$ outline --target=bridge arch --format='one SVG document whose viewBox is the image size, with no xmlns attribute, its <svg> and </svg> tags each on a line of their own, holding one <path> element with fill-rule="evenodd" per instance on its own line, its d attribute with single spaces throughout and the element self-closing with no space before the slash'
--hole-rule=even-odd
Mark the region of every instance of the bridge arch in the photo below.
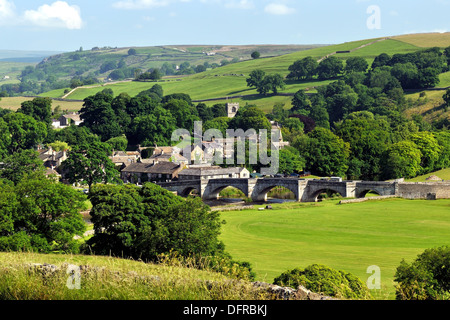
<svg viewBox="0 0 450 320">
<path fill-rule="evenodd" d="M 358 190 L 356 194 L 355 194 L 357 198 L 365 198 L 368 193 L 371 192 L 371 193 L 375 193 L 379 196 L 383 195 L 383 192 L 380 191 L 375 188 L 371 189 L 368 189 Z"/>
<path fill-rule="evenodd" d="M 277 182 L 277 181 L 269 183 L 265 183 L 257 184 L 254 189 L 252 195 L 252 197 L 253 201 L 258 202 L 266 202 L 268 193 L 273 189 L 277 187 L 282 187 L 286 189 L 287 189 L 293 193 L 296 200 L 299 201 L 299 194 L 298 183 L 296 184 L 286 183 L 286 181 L 285 181 L 281 180 Z"/>
<path fill-rule="evenodd" d="M 178 195 L 184 197 L 188 197 L 190 195 L 192 191 L 196 191 L 200 196 L 200 190 L 198 190 L 198 188 L 191 186 L 189 186 L 185 188 L 178 192 Z"/>
<path fill-rule="evenodd" d="M 328 187 L 320 189 L 314 191 L 314 192 L 309 195 L 309 198 L 311 202 L 317 202 L 319 195 L 328 191 L 331 191 L 338 194 L 343 197 L 346 197 L 346 195 L 340 190 L 336 188 Z"/>
<path fill-rule="evenodd" d="M 235 185 L 231 184 L 229 185 L 213 186 L 207 190 L 204 195 L 204 199 L 209 200 L 214 200 L 219 199 L 219 195 L 221 191 L 229 187 L 232 187 L 237 189 L 243 192 L 245 196 L 249 195 L 247 189 L 249 188 L 239 185 Z"/>
</svg>

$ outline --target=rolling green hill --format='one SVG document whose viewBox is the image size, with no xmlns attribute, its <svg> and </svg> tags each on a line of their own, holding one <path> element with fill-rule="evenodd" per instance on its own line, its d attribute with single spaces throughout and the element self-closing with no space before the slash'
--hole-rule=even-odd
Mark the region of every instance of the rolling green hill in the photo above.
<svg viewBox="0 0 450 320">
<path fill-rule="evenodd" d="M 310 56 L 317 60 L 337 51 L 336 56 L 344 60 L 354 56 L 364 57 L 370 64 L 377 55 L 384 52 L 389 54 L 413 52 L 420 49 L 415 46 L 398 40 L 386 39 L 368 39 L 363 40 L 305 50 L 279 56 L 245 61 L 231 64 L 194 75 L 166 78 L 158 83 L 163 87 L 165 94 L 181 92 L 188 93 L 194 101 L 228 97 L 253 95 L 257 94 L 256 90 L 247 87 L 246 76 L 255 69 L 261 69 L 268 74 L 279 73 L 285 76 L 289 73 L 288 67 L 297 60 Z M 269 111 L 276 102 L 285 103 L 289 108 L 291 98 L 282 96 L 272 97 L 251 97 L 236 98 L 232 101 L 244 103 L 256 103 L 265 111 Z M 135 82 L 129 82 L 107 85 L 116 95 L 126 91 L 132 96 L 151 87 L 155 83 Z M 314 87 L 328 84 L 332 80 L 322 81 L 315 80 L 313 81 L 288 81 L 284 93 L 294 93 L 302 88 L 314 93 Z M 66 98 L 81 100 L 104 89 L 106 85 L 95 86 L 80 87 Z M 43 96 L 62 97 L 62 90 L 46 92 Z M 208 104 L 213 104 L 218 102 L 209 100 Z"/>
</svg>

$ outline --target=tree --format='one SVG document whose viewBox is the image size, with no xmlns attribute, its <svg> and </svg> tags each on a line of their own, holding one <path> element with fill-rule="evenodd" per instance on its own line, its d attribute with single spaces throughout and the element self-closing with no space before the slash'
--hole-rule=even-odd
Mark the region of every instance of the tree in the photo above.
<svg viewBox="0 0 450 320">
<path fill-rule="evenodd" d="M 390 64 L 391 58 L 388 54 L 384 53 L 383 53 L 375 57 L 373 64 L 372 62 L 372 64 L 371 69 L 374 70 L 379 67 L 387 66 Z"/>
<path fill-rule="evenodd" d="M 218 239 L 221 223 L 218 213 L 214 212 L 199 199 L 189 199 L 185 200 L 154 184 L 146 183 L 140 188 L 133 185 L 118 186 L 110 185 L 96 185 L 89 197 L 93 206 L 91 213 L 95 234 L 88 242 L 93 252 L 99 254 L 138 258 L 148 261 L 154 261 L 161 253 L 168 253 L 173 250 L 185 257 L 194 255 L 207 256 L 223 251 L 223 246 Z"/>
<path fill-rule="evenodd" d="M 344 271 L 336 270 L 324 265 L 313 264 L 303 269 L 297 268 L 285 272 L 274 279 L 274 284 L 296 288 L 299 286 L 303 286 L 307 289 L 313 292 L 320 293 L 329 296 L 344 299 L 371 299 L 371 295 L 368 288 L 366 286 L 360 279 L 353 275 Z"/>
<path fill-rule="evenodd" d="M 196 107 L 198 114 L 201 120 L 204 122 L 208 121 L 213 119 L 214 117 L 212 110 L 207 105 L 203 103 L 199 103 Z"/>
<path fill-rule="evenodd" d="M 154 81 L 160 80 L 162 78 L 162 74 L 160 70 L 161 69 L 156 68 L 152 70 L 150 74 L 150 79 Z"/>
<path fill-rule="evenodd" d="M 8 227 L 0 226 L 0 250 L 4 251 L 15 250 L 27 250 L 48 253 L 55 250 L 69 253 L 79 253 L 79 242 L 73 239 L 75 235 L 81 236 L 85 230 L 85 225 L 82 216 L 79 212 L 85 208 L 86 196 L 68 186 L 47 178 L 42 175 L 25 178 L 14 187 L 10 187 L 0 184 L 0 215 L 9 215 Z M 6 197 L 9 203 L 6 208 L 2 205 Z"/>
<path fill-rule="evenodd" d="M 119 136 L 122 132 L 115 113 L 111 105 L 113 98 L 113 96 L 104 90 L 92 96 L 85 98 L 83 106 L 80 111 L 80 117 L 83 121 L 82 125 L 88 127 L 94 134 L 98 134 L 103 142 L 111 138 Z"/>
<path fill-rule="evenodd" d="M 249 78 L 246 79 L 247 85 L 249 87 L 254 87 L 258 88 L 262 86 L 263 82 L 264 79 L 266 74 L 265 73 L 263 70 L 257 69 L 259 70 L 254 70 L 249 74 Z"/>
<path fill-rule="evenodd" d="M 232 119 L 225 116 L 226 117 L 217 117 L 211 120 L 207 121 L 203 124 L 203 130 L 206 131 L 210 129 L 216 129 L 220 131 L 222 133 L 223 137 L 226 137 L 226 130 L 229 129 L 229 125 L 231 120 Z"/>
<path fill-rule="evenodd" d="M 43 174 L 45 169 L 42 160 L 40 160 L 36 151 L 29 149 L 24 149 L 16 152 L 4 158 L 3 161 L 4 162 L 3 167 L 0 171 L 0 178 L 6 179 L 12 182 L 16 185 L 26 177 L 35 173 L 39 174 Z"/>
<path fill-rule="evenodd" d="M 292 147 L 287 147 L 279 150 L 279 173 L 290 174 L 299 172 L 303 170 L 305 165 L 304 159 L 299 154 L 298 150 Z"/>
<path fill-rule="evenodd" d="M 176 121 L 171 112 L 159 106 L 157 106 L 151 114 L 136 117 L 132 122 L 129 129 L 128 138 L 132 144 L 140 144 L 145 146 L 164 145 L 169 145 L 170 143 L 172 132 L 177 128 Z"/>
<path fill-rule="evenodd" d="M 368 65 L 367 61 L 364 58 L 360 57 L 352 57 L 346 60 L 345 72 L 348 73 L 346 74 L 357 72 L 366 72 Z"/>
<path fill-rule="evenodd" d="M 433 133 L 429 132 L 418 132 L 410 135 L 409 139 L 416 144 L 422 155 L 420 164 L 422 168 L 422 173 L 426 173 L 434 171 L 441 155 L 443 148 L 440 146 Z"/>
<path fill-rule="evenodd" d="M 228 116 L 227 109 L 225 104 L 216 104 L 212 106 L 211 109 L 214 118 L 222 117 L 226 117 Z"/>
<path fill-rule="evenodd" d="M 306 116 L 308 116 L 310 113 L 312 107 L 311 102 L 306 94 L 304 90 L 301 89 L 295 93 L 293 98 L 292 100 L 292 104 L 291 113 L 302 114 Z"/>
<path fill-rule="evenodd" d="M 128 51 L 128 55 L 132 56 L 137 54 L 137 53 L 136 49 L 132 48 L 131 47 Z"/>
<path fill-rule="evenodd" d="M 256 107 L 250 106 L 252 107 L 246 107 L 239 109 L 235 117 L 231 119 L 229 123 L 229 127 L 235 129 L 240 129 L 244 130 L 244 132 L 250 129 L 253 129 L 257 131 L 264 129 L 267 130 L 268 136 L 270 136 L 271 128 L 270 121 L 266 118 L 265 113 Z"/>
<path fill-rule="evenodd" d="M 163 108 L 169 111 L 175 119 L 177 128 L 182 128 L 187 130 L 192 131 L 194 127 L 194 122 L 200 120 L 197 113 L 195 106 L 189 104 L 185 100 L 173 99 L 163 105 Z"/>
<path fill-rule="evenodd" d="M 17 111 L 23 113 L 32 117 L 37 121 L 43 122 L 50 126 L 52 122 L 52 108 L 51 110 L 52 100 L 49 98 L 42 98 L 38 97 L 30 101 L 26 101 L 21 103 L 21 107 Z"/>
<path fill-rule="evenodd" d="M 420 166 L 422 154 L 414 142 L 405 140 L 393 144 L 388 147 L 382 159 L 383 176 L 384 180 L 402 178 L 411 178 L 417 176 L 422 171 L 422 167 Z"/>
<path fill-rule="evenodd" d="M 375 180 L 379 180 L 381 169 L 380 161 L 386 149 L 390 142 L 390 131 L 388 123 L 384 120 L 378 119 L 376 121 L 373 114 L 369 112 L 353 112 L 344 121 L 336 125 L 335 133 L 350 145 L 350 156 L 349 161 L 353 164 L 349 168 L 347 175 L 350 179 Z"/>
<path fill-rule="evenodd" d="M 292 65 L 290 65 L 288 69 L 290 72 L 287 77 L 289 79 L 295 79 L 300 80 L 305 79 L 310 80 L 317 74 L 317 70 L 319 65 L 317 61 L 311 57 L 310 56 L 304 58 L 300 60 L 295 61 Z"/>
<path fill-rule="evenodd" d="M 78 183 L 87 184 L 90 191 L 93 184 L 98 183 L 116 183 L 120 182 L 119 173 L 109 157 L 113 153 L 110 145 L 94 139 L 89 139 L 88 142 L 74 146 L 68 154 L 68 158 L 63 163 L 63 170 L 66 171 L 65 176 L 71 184 Z"/>
<path fill-rule="evenodd" d="M 396 271 L 394 281 L 398 283 L 396 286 L 396 300 L 447 300 L 450 289 L 450 246 L 442 246 L 436 248 L 428 249 L 421 253 L 417 257 L 412 263 L 408 263 L 403 259 Z"/>
<path fill-rule="evenodd" d="M 283 90 L 285 87 L 285 83 L 283 77 L 279 74 L 272 74 L 274 75 L 269 75 L 264 78 L 263 83 L 263 87 L 261 88 L 257 88 L 257 91 L 261 94 L 266 94 L 271 90 L 275 94 L 277 94 L 279 89 Z"/>
<path fill-rule="evenodd" d="M 54 141 L 53 143 L 49 143 L 48 146 L 52 148 L 52 150 L 57 151 L 55 152 L 64 151 L 70 151 L 71 149 L 71 148 L 66 142 L 58 141 Z"/>
<path fill-rule="evenodd" d="M 8 147 L 9 152 L 12 153 L 17 152 L 21 150 L 27 149 L 31 149 L 38 144 L 43 142 L 47 135 L 47 124 L 36 120 L 32 117 L 19 112 L 9 113 L 4 116 L 3 119 L 7 126 L 10 136 L 10 143 Z"/>
<path fill-rule="evenodd" d="M 343 73 L 344 68 L 343 61 L 334 56 L 330 56 L 319 63 L 318 70 L 319 79 L 322 80 L 331 79 L 336 77 Z"/>
<path fill-rule="evenodd" d="M 253 59 L 257 59 L 260 58 L 260 52 L 256 51 L 252 52 L 251 56 Z"/>
<path fill-rule="evenodd" d="M 318 175 L 323 176 L 344 176 L 348 168 L 348 163 L 347 163 L 350 153 L 350 145 L 334 134 L 330 130 L 320 127 L 316 127 L 314 130 L 307 134 L 306 138 L 298 142 L 295 146 L 306 161 L 305 168 Z"/>
<path fill-rule="evenodd" d="M 112 138 L 106 141 L 106 143 L 110 145 L 112 149 L 118 151 L 116 150 L 125 151 L 128 145 L 128 141 L 125 135 L 123 135 L 121 136 Z"/>
<path fill-rule="evenodd" d="M 447 112 L 450 105 L 450 87 L 449 90 L 448 88 L 443 96 L 443 99 L 445 103 L 444 106 L 444 111 Z"/>
<path fill-rule="evenodd" d="M 8 150 L 11 143 L 11 135 L 10 135 L 7 123 L 0 117 L 0 161 L 6 156 L 9 154 Z"/>
</svg>

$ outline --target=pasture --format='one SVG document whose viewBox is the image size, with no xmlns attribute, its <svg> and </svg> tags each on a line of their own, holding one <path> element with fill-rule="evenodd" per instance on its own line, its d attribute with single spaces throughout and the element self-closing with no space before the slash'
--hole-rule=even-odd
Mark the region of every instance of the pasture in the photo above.
<svg viewBox="0 0 450 320">
<path fill-rule="evenodd" d="M 227 222 L 223 227 L 221 239 L 225 244 L 227 250 L 237 260 L 249 261 L 257 275 L 257 280 L 269 282 L 286 270 L 315 264 L 324 264 L 333 268 L 353 273 L 365 283 L 370 275 L 366 273 L 368 266 L 377 265 L 381 270 L 381 289 L 371 291 L 376 299 L 395 299 L 394 274 L 402 259 L 411 262 L 423 249 L 450 244 L 450 236 L 448 232 L 450 226 L 450 200 L 427 201 L 423 200 L 390 199 L 386 200 L 340 205 L 337 200 L 329 200 L 318 203 L 295 203 L 273 204 L 273 210 L 248 210 L 222 212 L 221 217 Z"/>
</svg>

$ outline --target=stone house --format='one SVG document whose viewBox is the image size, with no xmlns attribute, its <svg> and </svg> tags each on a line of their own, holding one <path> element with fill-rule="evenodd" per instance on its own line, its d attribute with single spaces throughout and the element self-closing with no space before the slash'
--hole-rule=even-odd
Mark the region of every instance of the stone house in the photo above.
<svg viewBox="0 0 450 320">
<path fill-rule="evenodd" d="M 121 170 L 121 179 L 126 183 L 133 183 L 156 182 L 169 182 L 175 179 L 176 180 L 180 171 L 184 168 L 184 166 L 170 162 L 148 163 L 137 162 L 130 165 L 125 168 Z"/>
<path fill-rule="evenodd" d="M 192 167 L 184 170 L 178 173 L 179 180 L 196 180 L 217 179 L 240 178 L 250 178 L 250 172 L 245 168 L 241 167 L 223 168 L 216 166 L 205 166 L 203 167 Z"/>
</svg>

